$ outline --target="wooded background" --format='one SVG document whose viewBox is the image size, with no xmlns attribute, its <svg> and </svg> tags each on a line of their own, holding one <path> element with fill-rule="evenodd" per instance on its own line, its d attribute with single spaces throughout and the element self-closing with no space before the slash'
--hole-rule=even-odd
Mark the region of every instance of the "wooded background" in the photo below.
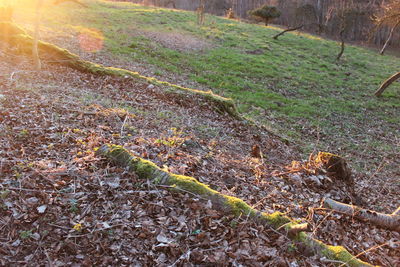
<svg viewBox="0 0 400 267">
<path fill-rule="evenodd" d="M 389 27 L 382 27 L 374 32 L 375 25 L 372 18 L 374 14 L 379 10 L 384 0 L 278 0 L 205 0 L 205 9 L 207 13 L 218 15 L 225 15 L 228 9 L 232 8 L 237 17 L 245 19 L 249 18 L 247 12 L 262 5 L 267 4 L 277 7 L 282 13 L 281 17 L 273 21 L 274 24 L 286 26 L 295 26 L 301 24 L 306 25 L 302 28 L 309 32 L 318 34 L 332 38 L 337 38 L 340 31 L 340 19 L 334 11 L 341 4 L 345 2 L 348 6 L 350 2 L 353 7 L 345 9 L 345 17 L 346 29 L 344 33 L 344 37 L 346 41 L 362 42 L 369 42 L 375 45 L 382 45 L 386 40 L 390 31 Z M 126 0 L 135 3 L 188 10 L 196 10 L 201 3 L 201 0 Z M 400 34 L 396 31 L 391 41 L 391 46 L 399 47 L 400 43 Z"/>
</svg>

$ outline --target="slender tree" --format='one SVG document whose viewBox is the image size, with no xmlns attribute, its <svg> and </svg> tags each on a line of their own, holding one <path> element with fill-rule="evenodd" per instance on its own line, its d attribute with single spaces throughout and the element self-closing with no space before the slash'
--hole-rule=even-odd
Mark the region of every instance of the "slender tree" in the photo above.
<svg viewBox="0 0 400 267">
<path fill-rule="evenodd" d="M 36 14 L 34 27 L 34 31 L 32 53 L 34 64 L 35 71 L 36 70 L 40 70 L 41 68 L 41 63 L 39 55 L 38 47 L 39 37 L 40 26 L 42 9 L 43 4 L 43 0 L 37 0 L 36 5 Z"/>
<path fill-rule="evenodd" d="M 336 60 L 340 60 L 345 50 L 345 36 L 346 32 L 351 28 L 352 21 L 357 15 L 361 9 L 361 4 L 357 4 L 351 0 L 340 0 L 338 1 L 334 1 L 332 5 L 330 6 L 326 15 L 326 19 L 325 24 L 327 24 L 331 20 L 336 20 L 338 25 L 338 30 L 340 42 L 340 50 L 336 57 Z"/>
<path fill-rule="evenodd" d="M 390 31 L 388 36 L 380 52 L 381 55 L 383 55 L 391 40 L 396 29 L 400 24 L 400 1 L 396 0 L 389 0 L 389 1 L 383 4 L 381 9 L 379 9 L 377 13 L 375 15 L 374 21 L 377 27 L 375 28 L 378 29 L 386 26 L 390 28 Z"/>
<path fill-rule="evenodd" d="M 382 56 L 389 44 L 395 30 L 400 24 L 400 1 L 396 0 L 389 0 L 388 2 L 384 3 L 380 11 L 375 14 L 374 20 L 376 24 L 376 30 L 382 27 L 387 26 L 391 28 L 389 35 L 384 44 L 380 52 Z M 375 93 L 375 96 L 381 96 L 384 91 L 388 87 L 394 82 L 400 78 L 400 72 L 397 72 L 382 83 L 381 85 Z"/>
</svg>

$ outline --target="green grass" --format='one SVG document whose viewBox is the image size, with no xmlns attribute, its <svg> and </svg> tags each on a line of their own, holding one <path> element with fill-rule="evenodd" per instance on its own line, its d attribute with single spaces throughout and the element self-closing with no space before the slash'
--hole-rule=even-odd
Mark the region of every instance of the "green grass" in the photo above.
<svg viewBox="0 0 400 267">
<path fill-rule="evenodd" d="M 272 36 L 277 33 L 278 28 L 253 25 L 207 15 L 205 25 L 197 26 L 195 13 L 190 12 L 140 6 L 128 3 L 106 2 L 93 2 L 88 9 L 74 8 L 72 13 L 73 26 L 80 26 L 97 29 L 105 35 L 105 52 L 111 54 L 122 61 L 135 61 L 157 69 L 156 74 L 167 77 L 173 73 L 177 73 L 197 83 L 202 87 L 212 89 L 215 93 L 235 99 L 240 112 L 256 120 L 270 124 L 283 133 L 304 142 L 319 142 L 319 147 L 343 154 L 359 154 L 367 148 L 373 147 L 375 153 L 398 154 L 398 148 L 375 132 L 384 132 L 389 139 L 399 138 L 398 128 L 400 124 L 400 85 L 390 86 L 381 98 L 377 98 L 372 95 L 383 80 L 400 69 L 400 60 L 391 56 L 379 56 L 376 52 L 355 46 L 347 46 L 342 61 L 335 60 L 339 47 L 338 43 L 306 34 L 287 33 L 278 40 L 273 40 Z M 210 47 L 204 51 L 181 51 L 168 48 L 148 37 L 144 32 L 161 33 L 178 33 L 191 38 L 197 38 L 209 43 Z M 64 22 L 53 19 L 50 24 L 66 27 Z M 366 144 L 365 140 L 375 140 L 378 145 Z M 55 14 L 71 6 L 56 9 L 51 12 Z M 320 140 L 309 132 L 317 132 L 322 136 Z M 251 51 L 262 49 L 263 54 L 252 54 Z"/>
</svg>

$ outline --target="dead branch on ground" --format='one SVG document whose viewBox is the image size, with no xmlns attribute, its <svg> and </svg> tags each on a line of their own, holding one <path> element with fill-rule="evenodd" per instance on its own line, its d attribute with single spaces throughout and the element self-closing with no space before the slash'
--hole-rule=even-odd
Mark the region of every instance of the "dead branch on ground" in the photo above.
<svg viewBox="0 0 400 267">
<path fill-rule="evenodd" d="M 398 207 L 396 211 L 391 214 L 386 214 L 373 211 L 361 208 L 357 206 L 342 203 L 328 198 L 324 200 L 324 206 L 338 212 L 352 216 L 363 220 L 386 229 L 400 232 L 400 207 Z"/>
</svg>

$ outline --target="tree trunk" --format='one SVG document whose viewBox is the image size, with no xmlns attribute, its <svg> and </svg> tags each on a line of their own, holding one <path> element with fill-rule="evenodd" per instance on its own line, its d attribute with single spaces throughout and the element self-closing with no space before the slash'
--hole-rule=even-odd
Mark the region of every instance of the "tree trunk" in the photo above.
<svg viewBox="0 0 400 267">
<path fill-rule="evenodd" d="M 302 28 L 304 26 L 303 24 L 301 25 L 293 28 L 289 28 L 277 34 L 278 35 L 273 36 L 273 39 L 277 40 L 279 36 L 283 35 L 287 32 L 294 31 Z"/>
<path fill-rule="evenodd" d="M 34 64 L 35 71 L 36 70 L 40 70 L 41 68 L 41 63 L 39 55 L 38 47 L 39 35 L 40 26 L 41 16 L 41 11 L 43 3 L 43 0 L 37 0 L 36 12 L 36 16 L 34 30 L 34 36 L 33 40 L 32 53 Z"/>
<path fill-rule="evenodd" d="M 393 35 L 395 28 L 400 24 L 400 20 L 395 26 L 393 26 L 385 43 L 380 52 L 381 55 L 383 55 Z"/>
<path fill-rule="evenodd" d="M 400 72 L 399 72 L 395 74 L 382 83 L 378 90 L 374 93 L 377 97 L 381 96 L 385 89 L 398 79 L 400 78 Z"/>
<path fill-rule="evenodd" d="M 400 232 L 400 206 L 396 211 L 391 214 L 385 214 L 361 208 L 356 206 L 350 205 L 335 201 L 328 198 L 324 200 L 324 206 L 338 212 L 353 216 L 371 223 L 386 229 Z"/>
<path fill-rule="evenodd" d="M 340 32 L 341 45 L 341 49 L 338 55 L 337 56 L 336 60 L 339 61 L 342 56 L 344 52 L 345 46 L 344 34 L 344 30 L 345 30 L 343 26 Z"/>
</svg>

